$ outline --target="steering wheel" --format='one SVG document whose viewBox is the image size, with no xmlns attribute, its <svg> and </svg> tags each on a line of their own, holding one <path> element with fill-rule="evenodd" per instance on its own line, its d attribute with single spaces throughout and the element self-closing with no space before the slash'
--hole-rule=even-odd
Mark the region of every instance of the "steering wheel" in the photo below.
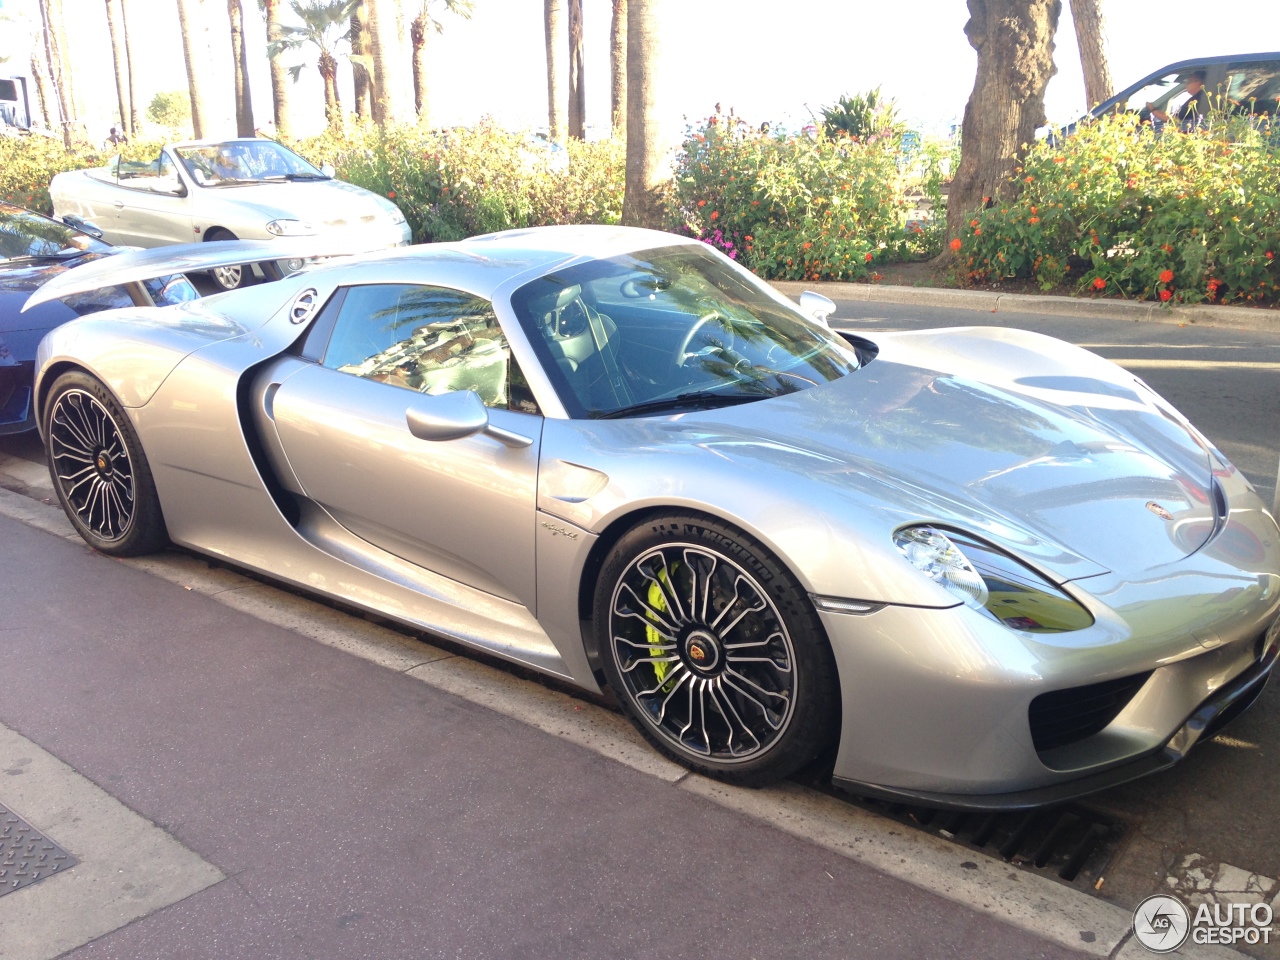
<svg viewBox="0 0 1280 960">
<path fill-rule="evenodd" d="M 723 318 L 719 311 L 712 309 L 701 315 L 682 338 L 674 358 L 677 367 L 682 366 L 690 355 L 689 348 L 698 332 L 709 323 Z M 724 346 L 731 347 L 733 343 L 733 336 L 731 332 L 726 331 L 728 341 Z"/>
</svg>

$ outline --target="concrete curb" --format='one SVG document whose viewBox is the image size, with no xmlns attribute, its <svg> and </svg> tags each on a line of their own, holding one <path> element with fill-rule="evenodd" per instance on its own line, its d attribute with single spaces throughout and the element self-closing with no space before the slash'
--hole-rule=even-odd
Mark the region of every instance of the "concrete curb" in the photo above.
<svg viewBox="0 0 1280 960">
<path fill-rule="evenodd" d="M 1114 956 L 1131 937 L 1131 914 L 1123 908 L 930 835 L 908 831 L 893 822 L 791 782 L 753 791 L 729 786 L 687 772 L 658 755 L 620 715 L 468 658 L 458 657 L 361 618 L 179 553 L 120 561 L 249 614 L 503 714 L 737 812 L 973 910 L 985 913 L 1063 947 L 1100 957 Z M 78 540 L 61 509 L 0 488 L 0 514 L 68 539 Z M 1179 955 L 1208 958 L 1241 958 L 1231 950 L 1186 946 Z"/>
<path fill-rule="evenodd" d="M 808 289 L 838 301 L 893 303 L 999 313 L 1018 313 L 1137 322 L 1192 324 L 1280 333 L 1280 311 L 1238 307 L 1199 305 L 1165 307 L 1156 303 L 941 288 L 890 286 L 850 283 L 777 281 L 771 285 L 793 299 Z"/>
</svg>

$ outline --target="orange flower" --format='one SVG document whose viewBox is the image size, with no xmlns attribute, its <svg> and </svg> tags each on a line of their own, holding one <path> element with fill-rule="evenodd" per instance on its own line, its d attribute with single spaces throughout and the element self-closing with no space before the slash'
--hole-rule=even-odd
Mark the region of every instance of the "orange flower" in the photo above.
<svg viewBox="0 0 1280 960">
<path fill-rule="evenodd" d="M 1271 251 L 1266 251 L 1265 255 L 1268 260 L 1274 259 L 1274 253 Z"/>
<path fill-rule="evenodd" d="M 1166 302 L 1171 299 L 1172 295 L 1171 291 L 1167 289 L 1160 291 L 1159 297 L 1161 301 Z"/>
<path fill-rule="evenodd" d="M 754 238 L 750 235 L 747 235 L 743 238 L 748 242 L 752 242 Z"/>
<path fill-rule="evenodd" d="M 1166 253 L 1172 253 L 1173 249 L 1171 245 L 1165 244 L 1160 248 Z"/>
<path fill-rule="evenodd" d="M 718 219 L 719 215 L 718 211 L 713 211 L 710 215 L 710 219 L 713 221 Z"/>
<path fill-rule="evenodd" d="M 1028 224 L 1035 224 L 1040 222 L 1040 218 L 1034 216 L 1028 219 Z"/>
<path fill-rule="evenodd" d="M 1031 206 L 1030 211 L 1032 215 L 1038 214 L 1038 210 L 1036 206 Z"/>
<path fill-rule="evenodd" d="M 1105 289 L 1107 282 L 1103 277 L 1096 277 L 1093 282 L 1094 289 L 1099 290 Z"/>
<path fill-rule="evenodd" d="M 1031 175 L 1027 175 L 1024 179 L 1024 183 L 1032 183 L 1035 178 Z"/>
<path fill-rule="evenodd" d="M 979 221 L 976 219 L 970 221 L 970 226 L 975 228 L 979 226 Z"/>
<path fill-rule="evenodd" d="M 802 250 L 809 250 L 812 246 L 812 242 L 807 241 L 802 244 Z"/>
<path fill-rule="evenodd" d="M 387 192 L 387 197 L 391 199 L 396 199 L 396 192 L 393 190 Z"/>
<path fill-rule="evenodd" d="M 1168 283 L 1172 281 L 1174 277 L 1173 270 L 1166 269 L 1159 274 L 1159 281 L 1163 283 Z"/>
<path fill-rule="evenodd" d="M 1066 157 L 1056 157 L 1052 159 L 1054 163 L 1061 163 L 1065 162 Z"/>
<path fill-rule="evenodd" d="M 697 202 L 697 206 L 700 208 L 705 206 L 707 204 L 706 203 L 705 199 L 702 199 Z"/>
<path fill-rule="evenodd" d="M 962 246 L 962 241 L 958 238 L 953 238 L 950 242 L 950 247 L 952 251 L 959 251 Z"/>
<path fill-rule="evenodd" d="M 980 227 L 974 229 L 974 235 L 977 236 L 981 235 L 982 231 Z"/>
<path fill-rule="evenodd" d="M 1074 181 L 1068 184 L 1068 189 L 1072 190 L 1076 190 L 1078 187 L 1078 182 Z"/>
<path fill-rule="evenodd" d="M 873 257 L 873 253 L 868 251 L 865 255 L 865 262 L 871 263 Z"/>
</svg>

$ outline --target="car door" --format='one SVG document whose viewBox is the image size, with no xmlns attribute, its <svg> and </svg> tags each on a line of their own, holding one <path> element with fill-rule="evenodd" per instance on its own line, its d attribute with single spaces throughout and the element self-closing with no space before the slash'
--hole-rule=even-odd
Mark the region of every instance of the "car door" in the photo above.
<svg viewBox="0 0 1280 960">
<path fill-rule="evenodd" d="M 121 243 L 150 247 L 175 243 L 192 242 L 197 238 L 193 235 L 189 192 L 168 152 L 162 150 L 158 158 L 150 163 L 121 161 L 118 174 L 116 229 Z"/>
<path fill-rule="evenodd" d="M 336 310 L 323 312 L 317 322 L 333 323 L 321 346 L 308 339 L 311 363 L 266 390 L 280 445 L 303 492 L 355 535 L 403 559 L 480 590 L 533 608 L 535 601 L 534 533 L 537 468 L 543 422 L 489 302 L 456 289 L 412 284 L 376 284 L 347 287 Z M 483 433 L 440 442 L 420 439 L 409 432 L 409 412 L 430 417 L 449 403 L 440 394 L 469 389 L 480 395 L 492 424 L 530 442 L 524 446 L 508 446 Z"/>
</svg>

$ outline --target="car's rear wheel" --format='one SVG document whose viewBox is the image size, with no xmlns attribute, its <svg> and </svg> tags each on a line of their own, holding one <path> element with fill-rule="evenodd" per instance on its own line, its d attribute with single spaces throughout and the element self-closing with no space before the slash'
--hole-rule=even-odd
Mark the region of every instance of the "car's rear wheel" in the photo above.
<svg viewBox="0 0 1280 960">
<path fill-rule="evenodd" d="M 207 274 L 222 291 L 234 290 L 248 284 L 251 273 L 242 266 L 236 265 L 215 268 Z M 206 237 L 206 242 L 232 241 L 238 239 L 234 234 L 225 230 L 215 230 L 212 235 Z"/>
<path fill-rule="evenodd" d="M 605 559 L 595 592 L 594 625 L 606 678 L 639 730 L 665 754 L 697 771 L 736 783 L 759 786 L 785 776 L 816 758 L 838 732 L 840 705 L 838 679 L 828 640 L 810 600 L 792 574 L 764 548 L 739 531 L 706 517 L 673 514 L 654 517 L 623 535 Z"/>
<path fill-rule="evenodd" d="M 51 477 L 61 504 L 80 535 L 94 548 L 114 556 L 132 556 L 157 551 L 167 543 L 167 533 L 149 466 L 130 420 L 103 384 L 86 373 L 75 371 L 61 375 L 52 386 L 45 405 L 44 436 Z"/>
</svg>

